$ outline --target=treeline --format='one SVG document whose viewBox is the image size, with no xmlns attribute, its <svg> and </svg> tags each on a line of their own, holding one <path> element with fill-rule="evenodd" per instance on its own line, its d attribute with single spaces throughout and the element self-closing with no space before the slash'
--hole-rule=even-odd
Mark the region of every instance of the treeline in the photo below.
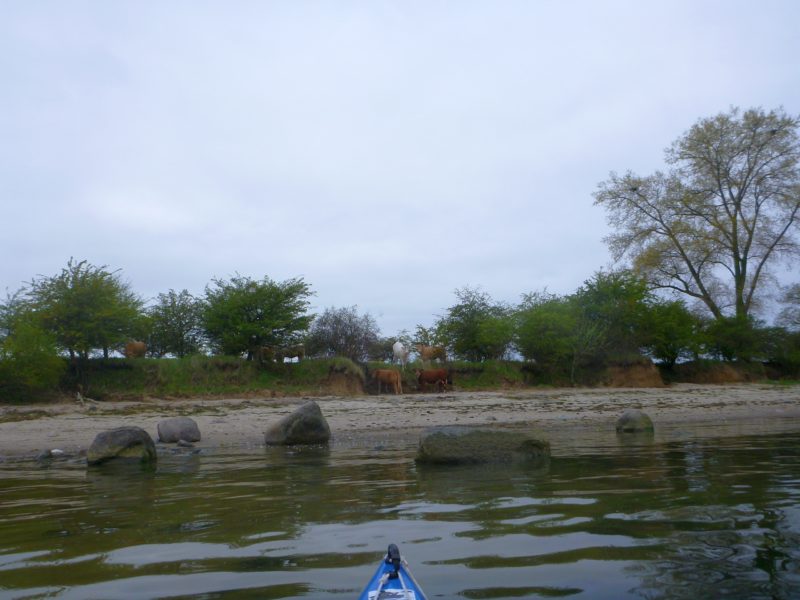
<svg viewBox="0 0 800 600">
<path fill-rule="evenodd" d="M 570 295 L 557 295 L 542 291 L 525 294 L 518 306 L 497 302 L 482 290 L 466 287 L 455 291 L 456 302 L 428 328 L 418 324 L 412 334 L 406 330 L 384 337 L 372 315 L 359 313 L 357 307 L 327 308 L 319 316 L 308 313 L 313 290 L 301 277 L 278 282 L 266 277 L 260 280 L 238 275 L 227 280 L 213 279 L 201 297 L 171 289 L 147 303 L 122 280 L 119 271 L 72 259 L 58 275 L 35 279 L 0 304 L 0 401 L 24 401 L 86 383 L 89 362 L 121 351 L 129 340 L 144 340 L 151 358 L 212 355 L 259 363 L 267 369 L 272 364 L 263 351 L 302 346 L 305 357 L 345 357 L 359 363 L 392 359 L 392 344 L 399 340 L 412 350 L 416 344 L 445 346 L 449 358 L 475 362 L 495 360 L 526 360 L 542 381 L 579 383 L 602 366 L 652 359 L 668 369 L 680 362 L 702 358 L 743 362 L 768 362 L 786 376 L 796 377 L 800 369 L 800 295 L 796 285 L 787 296 L 779 325 L 768 326 L 750 317 L 705 318 L 691 311 L 682 301 L 666 300 L 651 292 L 643 280 L 626 271 L 600 272 Z"/>
</svg>

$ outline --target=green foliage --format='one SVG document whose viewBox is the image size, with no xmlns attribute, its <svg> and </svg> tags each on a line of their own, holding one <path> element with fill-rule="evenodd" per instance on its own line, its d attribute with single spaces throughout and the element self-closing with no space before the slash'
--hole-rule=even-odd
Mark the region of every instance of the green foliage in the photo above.
<svg viewBox="0 0 800 600">
<path fill-rule="evenodd" d="M 671 301 L 669 302 L 656 302 L 651 305 L 642 326 L 645 341 L 644 346 L 653 358 L 659 361 L 667 368 L 673 368 L 678 360 L 685 360 L 697 357 L 701 350 L 701 331 L 702 325 L 699 319 L 689 311 L 682 301 Z"/>
<path fill-rule="evenodd" d="M 308 354 L 314 356 L 325 357 L 342 356 L 357 362 L 361 362 L 367 359 L 371 351 L 378 342 L 380 331 L 374 318 L 370 314 L 359 315 L 356 306 L 340 308 L 329 308 L 314 320 L 306 343 Z"/>
<path fill-rule="evenodd" d="M 579 316 L 574 304 L 568 299 L 545 293 L 526 294 L 516 316 L 517 323 L 515 345 L 525 359 L 532 360 L 549 369 L 565 364 L 571 359 L 574 346 L 573 335 L 576 330 Z"/>
<path fill-rule="evenodd" d="M 489 390 L 520 387 L 526 384 L 526 374 L 522 369 L 524 365 L 518 362 L 498 360 L 486 360 L 478 363 L 462 361 L 458 361 L 448 364 L 454 384 L 459 390 Z"/>
<path fill-rule="evenodd" d="M 43 329 L 39 320 L 30 312 L 20 311 L 11 316 L 6 315 L 4 319 L 7 332 L 0 342 L 0 399 L 7 401 L 22 401 L 40 398 L 56 390 L 59 382 L 66 369 L 65 361 L 58 355 L 55 341 L 52 335 Z"/>
<path fill-rule="evenodd" d="M 66 268 L 57 276 L 40 278 L 32 281 L 26 293 L 28 304 L 42 322 L 42 327 L 53 334 L 60 348 L 85 359 L 93 350 L 102 350 L 107 358 L 109 349 L 120 348 L 128 339 L 141 337 L 144 321 L 142 300 L 131 291 L 127 283 L 122 282 L 117 271 L 109 272 L 105 266 L 97 267 L 85 261 L 76 262 L 71 258 Z"/>
<path fill-rule="evenodd" d="M 150 319 L 150 334 L 148 338 L 148 351 L 157 358 L 170 354 L 179 358 L 200 352 L 202 348 L 203 337 L 202 328 L 202 304 L 185 289 L 178 293 L 172 290 L 165 294 L 158 295 L 156 304 L 150 308 L 148 312 Z"/>
<path fill-rule="evenodd" d="M 494 303 L 489 295 L 474 288 L 465 287 L 455 291 L 458 303 L 448 309 L 447 314 L 439 322 L 437 326 L 455 356 L 471 361 L 479 361 L 502 358 L 508 352 L 513 336 L 512 312 L 506 305 Z"/>
<path fill-rule="evenodd" d="M 203 316 L 204 326 L 213 350 L 218 353 L 234 356 L 246 355 L 251 360 L 261 346 L 284 347 L 296 343 L 309 326 L 314 316 L 307 314 L 311 289 L 300 277 L 277 283 L 266 277 L 260 281 L 237 275 L 229 281 L 213 279 L 213 286 L 207 286 Z"/>
<path fill-rule="evenodd" d="M 783 377 L 800 377 L 800 331 L 792 331 L 778 327 L 774 327 L 763 330 L 762 334 L 764 354 L 771 365 L 778 368 L 780 373 Z"/>
<path fill-rule="evenodd" d="M 739 360 L 747 362 L 759 353 L 761 344 L 761 336 L 753 320 L 749 318 L 723 317 L 709 323 L 705 330 L 706 351 L 712 356 L 729 361 Z"/>
<path fill-rule="evenodd" d="M 756 108 L 742 112 L 735 108 L 728 112 L 700 120 L 672 144 L 666 155 L 669 172 L 642 177 L 629 172 L 621 176 L 612 172 L 609 179 L 599 185 L 595 202 L 607 208 L 609 224 L 616 231 L 606 239 L 616 260 L 627 257 L 636 271 L 654 288 L 672 290 L 703 303 L 714 319 L 735 318 L 741 331 L 757 300 L 769 283 L 770 269 L 780 260 L 791 257 L 798 248 L 797 232 L 800 221 L 800 140 L 798 133 L 800 119 L 788 115 L 781 109 L 768 112 Z"/>
<path fill-rule="evenodd" d="M 441 319 L 438 324 L 428 328 L 421 325 L 416 326 L 414 335 L 409 347 L 413 348 L 417 345 L 433 346 L 442 345 L 446 345 L 446 341 L 443 336 L 442 327 L 441 328 L 442 322 Z"/>
<path fill-rule="evenodd" d="M 609 360 L 624 360 L 632 356 L 639 356 L 643 341 L 644 324 L 647 318 L 649 296 L 646 283 L 628 271 L 598 272 L 580 288 L 576 292 L 573 297 L 580 312 L 580 323 L 584 330 L 586 339 L 597 339 L 590 345 L 598 345 L 602 347 Z"/>
</svg>

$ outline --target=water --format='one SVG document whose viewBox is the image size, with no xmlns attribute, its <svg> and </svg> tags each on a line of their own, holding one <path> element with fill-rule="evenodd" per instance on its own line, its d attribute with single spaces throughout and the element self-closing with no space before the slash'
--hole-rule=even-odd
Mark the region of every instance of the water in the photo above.
<svg viewBox="0 0 800 600">
<path fill-rule="evenodd" d="M 7 461 L 0 464 L 0 598 L 353 598 L 359 593 L 389 542 L 396 542 L 430 598 L 800 598 L 800 423 L 785 423 L 754 435 L 716 435 L 720 431 L 663 430 L 654 438 L 622 438 L 602 432 L 571 437 L 546 464 L 497 468 L 422 468 L 413 464 L 414 440 L 376 443 L 337 442 L 327 449 L 163 453 L 155 470 L 108 468 L 87 470 L 79 461 Z"/>
</svg>

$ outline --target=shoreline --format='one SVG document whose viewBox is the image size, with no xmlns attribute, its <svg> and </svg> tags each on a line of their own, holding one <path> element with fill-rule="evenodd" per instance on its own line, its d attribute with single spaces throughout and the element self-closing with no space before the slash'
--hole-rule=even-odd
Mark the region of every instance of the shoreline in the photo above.
<svg viewBox="0 0 800 600">
<path fill-rule="evenodd" d="M 456 391 L 439 394 L 321 396 L 167 400 L 159 399 L 118 402 L 66 402 L 18 406 L 0 405 L 0 459 L 35 457 L 48 450 L 58 449 L 73 457 L 85 451 L 99 432 L 131 424 L 145 429 L 157 442 L 157 423 L 172 416 L 189 416 L 197 422 L 203 439 L 194 446 L 203 450 L 263 448 L 266 425 L 293 411 L 299 404 L 315 399 L 332 429 L 332 445 L 368 444 L 380 439 L 412 444 L 426 427 L 446 425 L 529 427 L 541 432 L 554 445 L 571 446 L 577 434 L 614 432 L 615 419 L 627 408 L 640 408 L 652 418 L 658 431 L 695 430 L 727 428 L 735 434 L 745 435 L 754 427 L 764 429 L 800 428 L 800 385 L 786 386 L 758 383 L 740 384 L 677 384 L 656 388 L 587 388 L 513 389 L 502 391 Z"/>
</svg>

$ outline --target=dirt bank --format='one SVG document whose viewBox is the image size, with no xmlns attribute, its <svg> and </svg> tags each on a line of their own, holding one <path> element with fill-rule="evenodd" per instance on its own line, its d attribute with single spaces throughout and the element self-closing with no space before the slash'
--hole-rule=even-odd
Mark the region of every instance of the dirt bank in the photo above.
<svg viewBox="0 0 800 600">
<path fill-rule="evenodd" d="M 552 435 L 569 437 L 569 430 L 592 428 L 613 429 L 614 422 L 625 408 L 636 407 L 645 410 L 658 426 L 686 423 L 728 424 L 738 422 L 800 419 L 800 386 L 782 386 L 766 384 L 707 385 L 678 384 L 661 388 L 608 388 L 520 390 L 501 392 L 462 392 L 392 396 L 316 397 L 332 429 L 335 440 L 417 435 L 424 427 L 447 424 L 480 425 L 529 425 Z M 164 418 L 179 415 L 192 416 L 198 423 L 204 439 L 197 446 L 209 449 L 225 447 L 257 447 L 263 445 L 263 434 L 266 424 L 288 413 L 309 398 L 274 398 L 166 400 L 154 399 L 139 402 L 65 403 L 19 407 L 0 406 L 0 456 L 34 456 L 44 450 L 57 448 L 69 453 L 84 451 L 100 431 L 124 425 L 140 426 L 157 438 L 157 423 Z"/>
</svg>

